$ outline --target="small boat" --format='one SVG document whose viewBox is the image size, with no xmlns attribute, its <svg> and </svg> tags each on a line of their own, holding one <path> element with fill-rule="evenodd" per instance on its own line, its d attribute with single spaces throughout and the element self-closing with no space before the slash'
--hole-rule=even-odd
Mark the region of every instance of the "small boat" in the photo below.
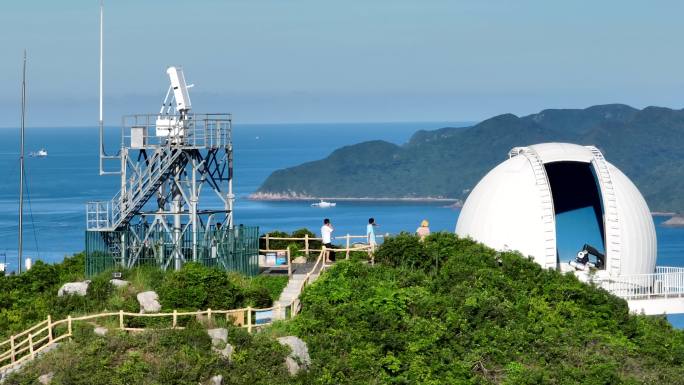
<svg viewBox="0 0 684 385">
<path fill-rule="evenodd" d="M 335 207 L 336 205 L 337 204 L 333 202 L 329 202 L 322 200 L 320 202 L 312 203 L 311 206 L 314 207 L 324 208 Z"/>
<path fill-rule="evenodd" d="M 43 158 L 48 156 L 48 153 L 46 149 L 45 148 L 41 148 L 40 150 L 32 152 L 29 155 L 32 157 L 39 157 Z"/>
</svg>

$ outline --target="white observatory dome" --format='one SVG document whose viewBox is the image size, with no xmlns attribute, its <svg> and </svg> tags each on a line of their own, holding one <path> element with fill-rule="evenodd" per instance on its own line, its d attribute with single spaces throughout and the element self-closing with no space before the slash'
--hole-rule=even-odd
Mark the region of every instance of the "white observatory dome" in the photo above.
<svg viewBox="0 0 684 385">
<path fill-rule="evenodd" d="M 647 204 L 634 184 L 619 170 L 604 159 L 600 151 L 594 147 L 563 143 L 545 143 L 512 149 L 508 159 L 493 169 L 476 185 L 463 206 L 456 227 L 456 234 L 470 237 L 497 250 L 517 250 L 534 258 L 543 268 L 557 268 L 566 262 L 588 243 L 606 256 L 598 268 L 605 269 L 611 276 L 635 274 L 649 274 L 655 272 L 656 254 L 656 238 L 654 224 Z M 574 250 L 572 256 L 567 250 Z"/>
</svg>

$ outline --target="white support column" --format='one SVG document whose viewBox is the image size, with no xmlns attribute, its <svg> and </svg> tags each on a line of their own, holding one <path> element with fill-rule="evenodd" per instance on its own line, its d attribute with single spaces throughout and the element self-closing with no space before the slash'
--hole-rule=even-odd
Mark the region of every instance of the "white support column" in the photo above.
<svg viewBox="0 0 684 385">
<path fill-rule="evenodd" d="M 198 237 L 197 214 L 197 206 L 199 198 L 198 194 L 196 173 L 197 169 L 197 163 L 196 159 L 192 159 L 192 173 L 190 205 L 190 216 L 192 235 L 192 257 L 194 262 L 198 262 Z"/>
<path fill-rule="evenodd" d="M 174 246 L 173 248 L 174 270 L 180 270 L 182 266 L 182 254 L 181 256 L 182 248 L 182 239 L 181 241 L 182 231 L 181 211 L 182 209 L 182 195 L 177 184 L 171 186 L 173 194 L 171 209 L 173 220 L 173 240 Z M 173 177 L 175 179 L 180 179 L 183 170 L 178 167 L 177 166 Z"/>
<path fill-rule="evenodd" d="M 228 165 L 228 176 L 229 174 L 228 183 L 228 190 L 226 202 L 226 207 L 225 207 L 228 212 L 227 217 L 227 224 L 228 228 L 232 228 L 234 224 L 233 223 L 233 205 L 234 201 L 233 186 L 233 152 L 232 143 L 229 143 L 227 147 Z"/>
</svg>

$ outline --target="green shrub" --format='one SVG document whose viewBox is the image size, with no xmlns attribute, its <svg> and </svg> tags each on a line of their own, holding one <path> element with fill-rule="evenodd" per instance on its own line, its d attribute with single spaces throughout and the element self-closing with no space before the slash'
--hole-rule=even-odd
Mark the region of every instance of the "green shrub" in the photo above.
<svg viewBox="0 0 684 385">
<path fill-rule="evenodd" d="M 199 264 L 188 263 L 180 270 L 167 273 L 159 289 L 160 302 L 165 310 L 179 309 L 192 310 L 209 308 L 218 309 L 231 309 L 239 307 L 244 298 L 242 290 L 230 280 L 227 273 L 218 269 L 205 267 Z"/>
<path fill-rule="evenodd" d="M 316 283 L 306 288 L 301 298 L 304 310 L 291 322 L 277 326 L 278 333 L 306 336 L 315 361 L 309 376 L 320 384 L 407 384 L 411 383 L 432 384 L 531 384 L 548 383 L 627 384 L 646 383 L 679 384 L 684 373 L 684 332 L 672 328 L 663 317 L 630 316 L 626 302 L 600 289 L 581 283 L 573 276 L 543 269 L 528 258 L 513 252 L 499 253 L 471 240 L 459 238 L 452 234 L 436 233 L 421 242 L 412 235 L 404 234 L 388 239 L 376 255 L 377 266 L 353 261 L 338 262 Z"/>
<path fill-rule="evenodd" d="M 396 267 L 401 266 L 413 268 L 423 268 L 430 265 L 430 261 L 424 243 L 415 235 L 403 232 L 398 235 L 386 238 L 382 244 L 375 253 L 375 261 L 389 266 Z"/>
</svg>

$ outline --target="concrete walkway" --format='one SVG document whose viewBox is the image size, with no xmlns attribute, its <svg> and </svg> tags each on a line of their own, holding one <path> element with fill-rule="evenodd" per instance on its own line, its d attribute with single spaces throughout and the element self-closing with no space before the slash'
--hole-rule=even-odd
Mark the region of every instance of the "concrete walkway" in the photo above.
<svg viewBox="0 0 684 385">
<path fill-rule="evenodd" d="M 280 306 L 282 309 L 280 314 L 274 314 L 274 319 L 282 319 L 286 318 L 287 307 L 290 307 L 294 300 L 300 296 L 303 283 L 306 278 L 307 274 L 311 273 L 309 278 L 310 283 L 314 282 L 320 275 L 323 266 L 320 265 L 313 271 L 315 264 L 307 262 L 303 264 L 292 264 L 293 272 L 292 276 L 289 280 L 287 285 L 282 292 L 278 300 L 272 306 Z"/>
</svg>

